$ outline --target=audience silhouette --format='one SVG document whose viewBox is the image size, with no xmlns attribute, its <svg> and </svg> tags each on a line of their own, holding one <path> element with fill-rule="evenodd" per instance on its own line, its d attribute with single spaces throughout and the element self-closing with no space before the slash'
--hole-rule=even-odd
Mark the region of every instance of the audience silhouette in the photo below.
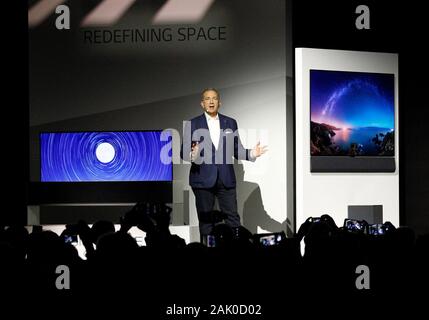
<svg viewBox="0 0 429 320">
<path fill-rule="evenodd" d="M 180 236 L 171 234 L 169 229 L 171 208 L 163 204 L 139 203 L 120 219 L 120 229 L 116 231 L 113 223 L 109 221 L 97 221 L 91 227 L 83 219 L 67 226 L 61 234 L 35 228 L 31 233 L 23 226 L 5 226 L 0 228 L 0 254 L 2 258 L 1 269 L 4 284 L 14 285 L 18 284 L 31 290 L 56 290 L 56 268 L 60 265 L 66 265 L 73 273 L 72 288 L 77 289 L 103 288 L 105 293 L 116 287 L 125 287 L 130 284 L 147 288 L 154 300 L 178 294 L 173 290 L 162 290 L 162 288 L 186 287 L 189 278 L 202 279 L 196 286 L 194 298 L 198 299 L 200 290 L 212 292 L 211 288 L 223 288 L 226 296 L 234 296 L 234 290 L 241 290 L 251 282 L 255 290 L 261 290 L 268 284 L 286 283 L 292 289 L 301 290 L 331 288 L 342 292 L 347 291 L 356 292 L 356 268 L 362 264 L 371 270 L 371 290 L 410 290 L 428 285 L 428 269 L 429 235 L 416 236 L 413 230 L 407 227 L 395 227 L 387 222 L 382 226 L 386 232 L 379 234 L 372 234 L 342 226 L 338 227 L 329 215 L 308 218 L 299 228 L 293 237 L 286 238 L 284 232 L 261 235 L 253 234 L 244 227 L 232 228 L 218 219 L 214 223 L 210 246 L 199 242 L 186 243 Z M 131 227 L 136 227 L 145 233 L 145 245 L 140 247 L 130 233 Z M 87 254 L 83 259 L 79 256 L 75 243 L 68 241 L 77 235 Z M 221 212 L 213 212 L 211 216 L 221 216 Z M 249 272 L 257 277 L 258 281 L 248 276 Z M 284 279 L 279 278 L 279 274 L 285 275 Z"/>
</svg>

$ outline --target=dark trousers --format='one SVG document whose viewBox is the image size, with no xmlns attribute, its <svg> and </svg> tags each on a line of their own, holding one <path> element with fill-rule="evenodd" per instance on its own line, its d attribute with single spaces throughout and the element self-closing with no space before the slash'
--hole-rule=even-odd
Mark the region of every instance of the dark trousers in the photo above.
<svg viewBox="0 0 429 320">
<path fill-rule="evenodd" d="M 201 238 L 211 233 L 213 227 L 213 223 L 211 214 L 214 208 L 215 200 L 217 196 L 220 210 L 225 215 L 224 220 L 226 224 L 233 228 L 240 226 L 240 218 L 237 211 L 237 207 L 236 188 L 226 188 L 218 176 L 215 186 L 209 189 L 197 188 L 192 189 L 194 193 L 196 201 L 196 206 L 199 222 L 199 229 Z"/>
</svg>

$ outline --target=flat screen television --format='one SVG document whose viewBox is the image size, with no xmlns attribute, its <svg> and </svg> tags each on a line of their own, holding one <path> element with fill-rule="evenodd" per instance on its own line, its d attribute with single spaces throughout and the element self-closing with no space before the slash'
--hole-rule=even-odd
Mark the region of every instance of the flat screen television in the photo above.
<svg viewBox="0 0 429 320">
<path fill-rule="evenodd" d="M 113 131 L 69 132 L 43 132 L 39 133 L 40 167 L 40 181 L 30 183 L 29 204 L 88 203 L 132 203 L 140 201 L 146 201 L 172 203 L 173 164 L 172 159 L 172 136 L 171 131 L 153 130 L 151 131 Z"/>
<path fill-rule="evenodd" d="M 311 172 L 395 172 L 395 81 L 394 74 L 322 70 L 310 70 L 310 140 Z"/>
<path fill-rule="evenodd" d="M 166 149 L 170 140 L 161 139 L 161 131 L 129 131 L 125 132 L 52 132 L 40 134 L 40 154 L 41 182 L 72 182 L 105 181 L 172 181 L 172 173 L 171 150 Z"/>
</svg>

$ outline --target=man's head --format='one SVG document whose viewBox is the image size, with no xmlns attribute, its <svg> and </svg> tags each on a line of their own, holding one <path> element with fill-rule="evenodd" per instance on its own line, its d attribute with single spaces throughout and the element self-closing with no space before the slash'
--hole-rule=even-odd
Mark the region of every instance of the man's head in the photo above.
<svg viewBox="0 0 429 320">
<path fill-rule="evenodd" d="M 216 116 L 218 112 L 219 107 L 221 106 L 219 92 L 215 89 L 213 88 L 203 89 L 201 96 L 201 106 L 205 112 L 206 112 L 211 116 Z"/>
</svg>

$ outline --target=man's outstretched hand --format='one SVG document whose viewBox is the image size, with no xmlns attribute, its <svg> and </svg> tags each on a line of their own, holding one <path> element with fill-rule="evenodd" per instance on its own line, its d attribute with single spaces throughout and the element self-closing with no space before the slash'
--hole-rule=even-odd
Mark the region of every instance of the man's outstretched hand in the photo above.
<svg viewBox="0 0 429 320">
<path fill-rule="evenodd" d="M 267 146 L 260 146 L 260 142 L 258 142 L 254 148 L 252 150 L 252 155 L 257 158 L 258 157 L 259 157 L 263 154 L 268 151 Z"/>
</svg>

